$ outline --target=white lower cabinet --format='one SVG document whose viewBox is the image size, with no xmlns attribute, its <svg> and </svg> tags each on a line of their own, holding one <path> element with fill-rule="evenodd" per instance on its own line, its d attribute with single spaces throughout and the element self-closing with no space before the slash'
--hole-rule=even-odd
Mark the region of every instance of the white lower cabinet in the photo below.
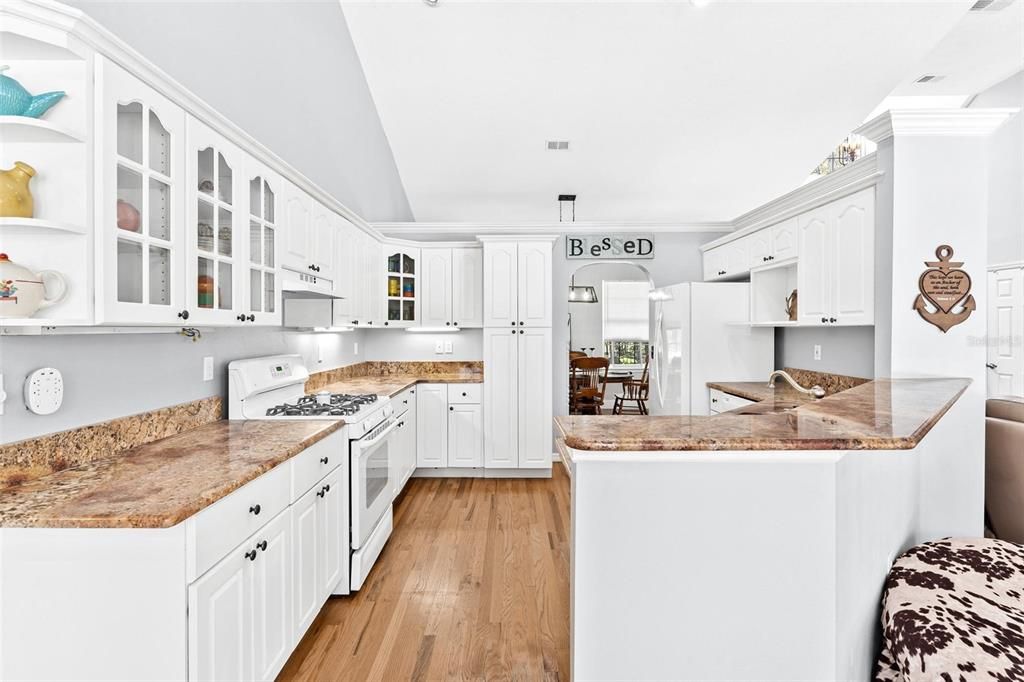
<svg viewBox="0 0 1024 682">
<path fill-rule="evenodd" d="M 348 497 L 344 494 L 348 481 L 345 468 L 340 468 L 323 480 L 321 489 L 315 493 L 319 497 L 317 507 L 318 544 L 320 551 L 318 566 L 319 604 L 328 598 L 342 580 L 348 583 L 349 515 Z"/>
<path fill-rule="evenodd" d="M 345 467 L 341 467 L 323 479 L 301 497 L 292 507 L 292 532 L 294 540 L 294 602 L 292 614 L 296 642 L 300 639 L 316 617 L 324 601 L 342 581 L 348 582 L 348 534 L 349 518 L 348 499 L 345 493 L 348 481 Z"/>
<path fill-rule="evenodd" d="M 417 467 L 448 467 L 447 460 L 448 421 L 447 416 L 448 397 L 446 384 L 420 384 L 417 393 L 417 423 L 416 427 L 417 439 Z"/>
<path fill-rule="evenodd" d="M 395 468 L 393 496 L 397 497 L 401 492 L 417 466 L 417 423 L 416 386 L 412 386 L 393 398 L 393 402 L 399 423 L 394 440 L 394 449 L 395 457 L 393 465 Z"/>
<path fill-rule="evenodd" d="M 292 560 L 290 522 L 288 512 L 284 512 L 257 534 L 253 552 L 258 547 L 257 559 L 250 561 L 251 570 L 251 590 L 253 614 L 253 678 L 261 680 L 273 680 L 286 662 L 294 646 L 291 616 L 292 590 Z"/>
<path fill-rule="evenodd" d="M 447 455 L 449 467 L 483 467 L 483 456 L 482 449 L 483 441 L 482 408 L 480 404 L 449 404 Z"/>
</svg>

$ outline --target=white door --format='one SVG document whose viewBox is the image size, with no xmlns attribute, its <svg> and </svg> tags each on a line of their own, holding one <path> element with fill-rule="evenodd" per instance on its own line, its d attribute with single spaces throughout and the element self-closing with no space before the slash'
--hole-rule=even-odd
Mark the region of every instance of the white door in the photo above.
<svg viewBox="0 0 1024 682">
<path fill-rule="evenodd" d="M 443 327 L 452 325 L 452 249 L 444 248 L 422 248 L 421 255 L 419 283 L 420 287 L 420 325 L 430 327 Z"/>
<path fill-rule="evenodd" d="M 253 632 L 253 678 L 259 680 L 273 680 L 286 662 L 293 648 L 292 617 L 292 558 L 290 516 L 285 510 L 255 535 L 251 550 L 256 552 L 256 559 L 250 562 L 250 586 Z"/>
<path fill-rule="evenodd" d="M 447 415 L 447 384 L 419 384 L 416 398 L 417 406 L 417 467 L 447 467 L 448 420 Z"/>
<path fill-rule="evenodd" d="M 798 252 L 797 218 L 792 218 L 770 228 L 773 261 L 780 261 L 797 256 Z"/>
<path fill-rule="evenodd" d="M 518 247 L 518 316 L 517 321 L 519 326 L 548 327 L 552 326 L 552 243 L 546 242 L 519 242 Z"/>
<path fill-rule="evenodd" d="M 553 385 L 552 366 L 552 332 L 550 328 L 522 328 L 517 338 L 518 354 L 518 463 L 519 468 L 551 468 L 553 445 L 552 416 L 552 389 Z"/>
<path fill-rule="evenodd" d="M 246 268 L 242 284 L 247 303 L 242 310 L 246 322 L 262 325 L 280 326 L 282 318 L 279 269 L 278 234 L 278 206 L 282 193 L 282 181 L 278 175 L 254 159 L 247 157 L 246 162 L 248 186 L 248 225 L 246 237 L 241 240 L 244 248 Z"/>
<path fill-rule="evenodd" d="M 201 681 L 246 680 L 252 679 L 252 606 L 249 589 L 250 571 L 258 551 L 254 547 L 244 546 L 223 559 L 188 588 L 188 640 L 189 680 Z"/>
<path fill-rule="evenodd" d="M 797 265 L 799 303 L 798 307 L 799 323 L 803 325 L 816 325 L 829 324 L 829 318 L 832 314 L 830 284 L 833 259 L 827 206 L 798 217 L 798 229 L 800 258 Z"/>
<path fill-rule="evenodd" d="M 829 205 L 831 229 L 833 266 L 830 271 L 832 307 L 834 312 L 829 316 L 830 323 L 841 325 L 870 325 L 874 323 L 874 189 L 870 188 Z M 803 295 L 801 291 L 799 304 L 803 306 Z"/>
<path fill-rule="evenodd" d="M 526 336 L 518 334 L 520 330 L 511 328 L 485 328 L 483 334 L 484 350 L 483 354 L 486 371 L 484 375 L 483 403 L 486 407 L 484 414 L 484 464 L 486 468 L 517 468 L 519 464 L 519 405 L 518 394 L 519 372 L 519 338 Z"/>
<path fill-rule="evenodd" d="M 747 237 L 747 252 L 749 268 L 753 268 L 760 267 L 769 263 L 772 259 L 772 246 L 771 244 L 772 228 L 765 228 L 753 233 Z"/>
<path fill-rule="evenodd" d="M 988 272 L 988 327 L 987 388 L 989 396 L 1024 395 L 1024 268 L 1017 267 Z"/>
<path fill-rule="evenodd" d="M 189 189 L 186 226 L 187 249 L 186 266 L 187 305 L 192 314 L 189 324 L 241 324 L 247 301 L 242 289 L 244 262 L 240 254 L 243 249 L 242 235 L 248 235 L 248 191 L 244 154 L 220 135 L 196 119 L 187 117 L 187 134 L 186 178 Z"/>
<path fill-rule="evenodd" d="M 314 199 L 311 203 L 312 243 L 310 254 L 310 263 L 312 272 L 318 277 L 333 281 L 335 274 L 335 258 L 337 234 L 339 227 L 339 218 L 331 211 Z"/>
<path fill-rule="evenodd" d="M 483 467 L 482 436 L 483 431 L 482 416 L 482 408 L 480 404 L 449 404 L 448 423 L 448 467 Z"/>
<path fill-rule="evenodd" d="M 282 254 L 282 266 L 298 272 L 313 273 L 311 256 L 312 244 L 312 198 L 299 188 L 290 182 L 284 181 L 284 213 L 285 219 L 283 227 L 284 247 Z"/>
<path fill-rule="evenodd" d="M 484 282 L 483 286 L 484 304 L 484 327 L 506 327 L 517 326 L 519 320 L 518 305 L 518 256 L 517 245 L 513 242 L 489 242 L 484 244 L 483 252 L 484 264 Z"/>
<path fill-rule="evenodd" d="M 318 498 L 319 487 L 314 487 L 296 502 L 291 508 L 292 544 L 293 568 L 292 574 L 293 594 L 293 630 L 296 640 L 302 637 L 317 614 L 321 605 L 322 592 L 318 578 L 318 569 L 321 563 L 318 521 L 319 521 Z"/>
<path fill-rule="evenodd" d="M 320 536 L 319 553 L 320 568 L 318 572 L 321 590 L 321 600 L 326 599 L 342 581 L 347 589 L 349 582 L 349 501 L 346 493 L 347 480 L 342 479 L 346 467 L 339 467 L 313 488 L 322 492 L 317 503 L 318 520 L 317 525 Z"/>
<path fill-rule="evenodd" d="M 182 109 L 104 57 L 98 57 L 97 127 L 99 131 L 96 153 L 102 164 L 97 190 L 98 210 L 96 268 L 102 285 L 96 293 L 96 322 L 106 324 L 184 323 L 188 316 L 185 295 L 185 115 Z"/>
<path fill-rule="evenodd" d="M 464 328 L 483 327 L 483 251 L 479 248 L 453 248 L 452 253 L 452 293 L 453 325 Z"/>
</svg>

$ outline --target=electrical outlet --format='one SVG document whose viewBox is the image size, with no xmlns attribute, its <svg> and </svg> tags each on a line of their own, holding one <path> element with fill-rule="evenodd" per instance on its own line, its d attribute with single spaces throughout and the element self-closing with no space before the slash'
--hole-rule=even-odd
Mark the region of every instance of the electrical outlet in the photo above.
<svg viewBox="0 0 1024 682">
<path fill-rule="evenodd" d="M 444 345 L 444 352 L 447 354 L 451 354 L 453 351 L 453 342 L 450 340 L 445 340 Z"/>
<path fill-rule="evenodd" d="M 359 353 L 359 345 L 358 341 L 355 341 L 353 345 L 353 355 L 358 355 Z"/>
<path fill-rule="evenodd" d="M 324 363 L 324 352 L 323 348 L 324 340 L 322 339 L 318 339 L 316 344 L 317 350 L 317 363 Z"/>
<path fill-rule="evenodd" d="M 203 381 L 212 381 L 214 377 L 214 358 L 211 356 L 207 356 L 203 358 Z"/>
<path fill-rule="evenodd" d="M 437 340 L 435 343 L 435 354 L 442 354 L 444 351 L 444 342 L 441 340 Z"/>
<path fill-rule="evenodd" d="M 0 373 L 0 415 L 4 415 L 4 402 L 6 401 L 7 395 L 4 389 L 3 384 L 3 375 L 4 374 Z"/>
<path fill-rule="evenodd" d="M 814 360 L 821 360 L 822 354 L 822 350 L 821 345 L 815 344 L 813 348 L 813 356 Z"/>
</svg>

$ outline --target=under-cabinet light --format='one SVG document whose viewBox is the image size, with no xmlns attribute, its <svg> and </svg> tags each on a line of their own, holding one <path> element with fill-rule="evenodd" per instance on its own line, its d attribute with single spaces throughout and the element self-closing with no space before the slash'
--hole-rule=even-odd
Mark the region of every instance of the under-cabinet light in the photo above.
<svg viewBox="0 0 1024 682">
<path fill-rule="evenodd" d="M 328 327 L 315 327 L 311 330 L 316 333 L 342 333 L 354 331 L 354 327 L 336 326 L 332 326 Z"/>
<path fill-rule="evenodd" d="M 462 330 L 458 327 L 427 327 L 421 326 L 419 327 L 410 327 L 406 328 L 406 331 L 412 333 L 454 333 Z"/>
</svg>

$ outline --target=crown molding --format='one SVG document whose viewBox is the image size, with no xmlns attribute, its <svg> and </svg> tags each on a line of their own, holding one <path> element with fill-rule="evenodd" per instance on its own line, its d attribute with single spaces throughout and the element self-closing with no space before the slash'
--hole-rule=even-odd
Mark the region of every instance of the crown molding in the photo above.
<svg viewBox="0 0 1024 682">
<path fill-rule="evenodd" d="M 987 266 L 987 270 L 990 272 L 1008 269 L 1013 269 L 1024 268 L 1024 261 L 1010 261 L 1012 262 L 1007 262 L 995 264 L 991 264 Z"/>
<path fill-rule="evenodd" d="M 589 222 L 527 222 L 505 223 L 443 222 L 382 222 L 372 223 L 375 229 L 388 237 L 399 238 L 410 234 L 443 236 L 448 235 L 487 236 L 528 235 L 533 236 L 601 233 L 601 232 L 634 233 L 731 232 L 733 228 L 732 222 L 686 223 L 593 221 Z"/>
<path fill-rule="evenodd" d="M 982 136 L 990 134 L 1018 112 L 1019 108 L 986 108 L 966 109 L 903 110 L 891 110 L 884 112 L 854 130 L 854 134 L 862 135 L 875 143 L 879 143 L 895 136 Z"/>
<path fill-rule="evenodd" d="M 379 238 L 380 234 L 363 218 L 336 199 L 291 165 L 198 97 L 136 50 L 82 11 L 53 0 L 1 0 L 0 5 L 0 21 L 12 19 L 17 23 L 31 26 L 34 39 L 54 44 L 88 57 L 91 52 L 100 55 L 124 68 L 179 106 L 189 114 L 199 119 L 252 156 L 361 229 Z"/>
</svg>

